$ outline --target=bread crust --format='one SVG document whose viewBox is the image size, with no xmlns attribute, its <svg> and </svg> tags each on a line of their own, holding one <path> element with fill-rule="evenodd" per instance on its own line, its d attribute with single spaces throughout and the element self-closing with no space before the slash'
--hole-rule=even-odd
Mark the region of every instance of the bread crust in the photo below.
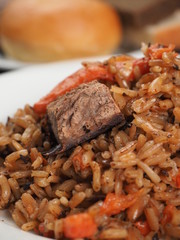
<svg viewBox="0 0 180 240">
<path fill-rule="evenodd" d="M 0 21 L 1 33 L 1 42 L 2 48 L 6 54 L 23 61 L 49 61 L 88 56 L 104 54 L 110 53 L 117 47 L 121 40 L 122 32 L 121 22 L 116 12 L 109 5 L 97 0 L 43 0 L 12 0 L 7 6 L 2 14 Z"/>
</svg>

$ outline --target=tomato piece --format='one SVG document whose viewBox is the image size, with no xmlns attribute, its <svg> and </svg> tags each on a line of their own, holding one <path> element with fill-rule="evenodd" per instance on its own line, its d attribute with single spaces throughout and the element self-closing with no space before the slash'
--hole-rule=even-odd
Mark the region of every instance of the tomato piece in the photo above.
<svg viewBox="0 0 180 240">
<path fill-rule="evenodd" d="M 39 235 L 40 233 L 37 227 L 33 229 L 36 234 Z"/>
<path fill-rule="evenodd" d="M 49 94 L 42 98 L 36 103 L 34 105 L 34 111 L 39 114 L 43 114 L 46 112 L 46 108 L 48 104 L 56 99 L 57 97 L 62 95 L 76 87 L 83 83 L 87 83 L 92 81 L 96 79 L 104 80 L 112 82 L 114 82 L 114 80 L 113 76 L 108 70 L 106 66 L 92 65 L 93 66 L 86 67 L 79 70 L 73 74 L 66 78 L 52 89 Z"/>
<path fill-rule="evenodd" d="M 34 228 L 34 230 L 35 232 L 45 237 L 50 238 L 54 238 L 54 232 L 53 231 L 49 231 L 45 230 L 45 228 L 44 223 L 40 223 L 38 229 L 35 230 Z"/>
<path fill-rule="evenodd" d="M 176 184 L 179 189 L 180 187 L 180 171 L 178 175 L 177 173 L 176 180 Z"/>
<path fill-rule="evenodd" d="M 173 215 L 173 214 L 175 210 L 175 206 L 173 205 L 168 205 L 164 208 L 163 212 L 163 216 L 161 220 L 161 224 L 164 225 L 170 222 L 171 222 Z"/>
<path fill-rule="evenodd" d="M 34 105 L 34 111 L 38 114 L 43 114 L 46 112 L 46 108 L 49 103 L 53 101 L 59 96 L 63 95 L 64 94 L 83 83 L 87 83 L 92 81 L 96 79 L 101 80 L 108 81 L 114 83 L 115 81 L 115 74 L 111 73 L 108 69 L 108 66 L 102 66 L 93 64 L 85 67 L 77 71 L 65 79 L 54 87 L 47 95 L 42 98 L 36 103 Z M 137 60 L 133 57 L 124 55 L 122 55 L 115 57 L 111 58 L 108 62 L 110 64 L 114 64 L 114 65 L 121 73 L 123 77 L 126 81 L 132 81 L 135 79 L 134 72 L 134 68 L 138 66 L 141 75 L 145 74 L 145 73 L 149 72 L 148 59 L 144 58 Z"/>
<path fill-rule="evenodd" d="M 133 69 L 136 69 L 134 68 L 139 67 L 140 74 L 143 75 L 149 72 L 149 58 L 142 58 L 140 59 L 134 60 L 133 65 Z"/>
<path fill-rule="evenodd" d="M 44 232 L 43 236 L 49 238 L 54 238 L 54 233 L 51 229 L 51 231 Z"/>
<path fill-rule="evenodd" d="M 94 220 L 90 214 L 86 213 L 79 213 L 81 214 L 77 214 L 69 216 L 68 216 L 64 219 L 63 226 L 63 230 L 65 237 L 74 239 L 75 238 L 86 238 L 91 237 L 95 234 L 97 230 L 97 226 Z"/>
<path fill-rule="evenodd" d="M 134 224 L 139 230 L 143 236 L 146 236 L 151 230 L 147 221 L 139 221 Z"/>
<path fill-rule="evenodd" d="M 149 72 L 149 66 L 148 61 L 149 63 L 149 58 L 144 58 L 136 59 L 130 56 L 122 55 L 110 59 L 109 62 L 109 63 L 114 65 L 119 71 L 120 75 L 127 81 L 134 81 L 135 79 L 135 74 L 134 72 L 137 66 L 140 74 L 140 76 Z"/>
<path fill-rule="evenodd" d="M 74 166 L 76 170 L 76 171 L 81 170 L 82 170 L 88 167 L 86 163 L 85 165 L 82 160 L 83 155 L 84 151 L 82 148 L 78 153 L 73 156 L 72 161 Z"/>
<path fill-rule="evenodd" d="M 45 228 L 44 223 L 40 223 L 38 229 L 40 233 L 40 234 L 44 234 L 45 230 Z"/>
<path fill-rule="evenodd" d="M 152 45 L 148 48 L 148 50 L 149 56 L 153 59 L 160 59 L 162 58 L 162 54 L 165 52 L 170 52 L 174 50 L 175 49 L 175 45 L 173 44 L 169 44 L 169 46 L 165 47 L 164 46 L 162 47 L 158 44 L 157 43 Z M 177 56 L 176 52 L 175 55 L 176 56 Z"/>
<path fill-rule="evenodd" d="M 172 177 L 172 180 L 176 183 L 176 187 L 179 188 L 180 188 L 180 169 L 176 175 Z"/>
<path fill-rule="evenodd" d="M 139 190 L 138 192 L 132 193 L 131 193 L 127 195 L 121 194 L 123 195 L 117 195 L 114 193 L 109 193 L 107 194 L 105 199 L 101 208 L 101 213 L 103 214 L 110 215 L 108 216 L 118 214 L 122 211 L 128 208 L 136 202 L 137 200 L 141 195 L 143 190 Z"/>
</svg>

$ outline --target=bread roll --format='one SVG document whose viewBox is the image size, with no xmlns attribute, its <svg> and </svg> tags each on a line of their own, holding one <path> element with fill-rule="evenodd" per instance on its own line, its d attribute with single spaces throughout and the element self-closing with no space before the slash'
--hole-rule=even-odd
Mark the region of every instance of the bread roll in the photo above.
<svg viewBox="0 0 180 240">
<path fill-rule="evenodd" d="M 154 24 L 163 19 L 164 19 L 170 15 L 176 10 L 180 7 L 180 1 L 178 0 L 104 0 L 114 6 L 117 9 L 121 16 L 122 23 L 123 23 L 125 27 L 141 28 L 147 25 Z"/>
<path fill-rule="evenodd" d="M 95 0 L 12 0 L 4 10 L 0 18 L 1 40 L 2 49 L 9 56 L 23 61 L 36 62 L 42 62 L 96 55 L 107 54 L 112 52 L 120 44 L 122 33 L 122 29 L 120 20 L 116 12 L 108 5 L 101 1 Z"/>
<path fill-rule="evenodd" d="M 165 45 L 167 45 L 171 43 L 176 45 L 176 48 L 180 49 L 180 10 L 177 10 L 177 11 L 168 17 L 156 23 L 157 24 L 147 25 L 146 27 L 140 28 L 127 28 L 124 35 L 125 37 L 124 43 L 129 46 L 136 47 L 140 47 L 140 43 L 143 42 L 159 43 Z"/>
</svg>

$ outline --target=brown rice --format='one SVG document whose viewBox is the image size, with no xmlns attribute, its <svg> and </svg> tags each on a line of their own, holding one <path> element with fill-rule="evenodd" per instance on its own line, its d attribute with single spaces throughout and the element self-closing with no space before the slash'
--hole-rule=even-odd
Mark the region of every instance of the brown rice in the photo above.
<svg viewBox="0 0 180 240">
<path fill-rule="evenodd" d="M 77 147 L 65 154 L 59 154 L 47 157 L 42 156 L 42 152 L 48 150 L 56 144 L 52 135 L 45 116 L 39 117 L 28 104 L 22 109 L 17 110 L 14 116 L 8 119 L 6 125 L 0 123 L 0 209 L 8 208 L 16 224 L 25 231 L 34 230 L 39 234 L 58 239 L 64 239 L 64 220 L 68 216 L 74 216 L 80 213 L 87 213 L 92 216 L 97 226 L 96 234 L 91 239 L 180 239 L 180 160 L 180 89 L 179 85 L 180 77 L 179 71 L 180 61 L 172 52 L 164 52 L 161 59 L 149 59 L 150 71 L 141 77 L 139 68 L 134 69 L 136 82 L 126 82 L 123 77 L 126 72 L 118 70 L 111 60 L 107 63 L 111 72 L 116 75 L 118 84 L 111 86 L 111 92 L 126 119 L 126 125 L 122 127 L 116 126 L 110 131 Z M 100 214 L 102 206 L 107 194 L 112 193 L 120 197 L 136 193 L 141 189 L 142 191 L 140 197 L 129 207 L 116 214 Z M 82 161 L 83 167 L 78 163 L 76 155 L 82 152 Z M 148 46 L 143 46 L 145 56 L 147 57 Z M 140 223 L 147 224 L 139 226 Z"/>
</svg>

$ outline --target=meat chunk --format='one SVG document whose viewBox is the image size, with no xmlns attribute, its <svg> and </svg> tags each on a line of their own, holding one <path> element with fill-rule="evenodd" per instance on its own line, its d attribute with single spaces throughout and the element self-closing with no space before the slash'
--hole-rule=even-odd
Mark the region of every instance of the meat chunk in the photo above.
<svg viewBox="0 0 180 240">
<path fill-rule="evenodd" d="M 114 101 L 107 86 L 96 81 L 87 84 L 83 84 L 64 95 L 60 97 L 56 100 L 48 105 L 47 110 L 48 116 L 50 120 L 54 134 L 57 140 L 62 146 L 61 152 L 65 151 L 86 141 L 93 138 L 109 129 L 114 126 L 120 123 L 124 124 L 124 118 L 118 107 Z"/>
</svg>

